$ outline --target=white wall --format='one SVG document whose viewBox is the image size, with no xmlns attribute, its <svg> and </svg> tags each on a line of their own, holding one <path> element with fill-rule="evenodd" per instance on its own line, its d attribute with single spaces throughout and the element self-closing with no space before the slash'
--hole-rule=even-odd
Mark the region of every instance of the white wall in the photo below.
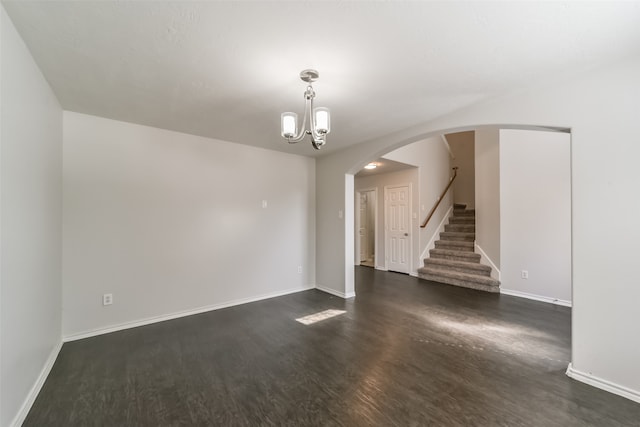
<svg viewBox="0 0 640 427">
<path fill-rule="evenodd" d="M 567 303 L 571 302 L 571 197 L 570 166 L 570 135 L 565 133 L 519 130 L 500 130 L 500 186 L 501 200 L 500 207 L 501 289 Z M 522 270 L 528 271 L 529 279 L 522 279 Z"/>
<path fill-rule="evenodd" d="M 418 167 L 418 193 L 417 208 L 413 211 L 418 213 L 417 221 L 419 233 L 419 241 L 415 242 L 413 273 L 417 274 L 417 269 L 423 266 L 422 256 L 435 235 L 439 233 L 439 224 L 442 223 L 452 203 L 452 191 L 449 190 L 425 228 L 419 228 L 449 182 L 452 174 L 449 151 L 440 136 L 422 140 L 395 150 L 383 156 L 386 158 Z"/>
<path fill-rule="evenodd" d="M 314 286 L 315 179 L 315 161 L 309 158 L 69 112 L 64 112 L 64 216 L 63 239 L 64 335 L 71 336 L 169 314 L 232 303 L 306 289 Z M 101 300 L 103 293 L 113 293 L 114 304 L 103 308 Z M 262 200 L 267 200 L 267 209 L 262 209 Z"/>
<path fill-rule="evenodd" d="M 352 261 L 352 230 L 335 213 L 353 203 L 353 197 L 345 198 L 345 185 L 350 175 L 381 155 L 403 145 L 438 134 L 469 130 L 482 126 L 499 125 L 552 126 L 572 129 L 572 258 L 573 274 L 572 367 L 605 388 L 605 380 L 618 393 L 640 397 L 640 341 L 629 338 L 636 336 L 640 317 L 636 302 L 640 300 L 640 287 L 636 286 L 637 243 L 640 239 L 640 199 L 629 196 L 637 193 L 640 171 L 636 164 L 640 154 L 640 144 L 637 139 L 637 113 L 640 107 L 640 58 L 634 58 L 626 62 L 568 77 L 469 107 L 426 123 L 325 156 L 317 160 L 317 261 L 318 281 L 338 292 L 353 285 L 353 262 L 345 263 L 345 252 Z M 614 257 L 611 252 L 611 247 L 617 249 Z"/>
<path fill-rule="evenodd" d="M 452 166 L 458 167 L 457 176 L 452 186 L 453 190 L 454 203 L 465 204 L 469 210 L 475 208 L 475 156 L 474 152 L 475 140 L 475 133 L 471 131 L 448 134 L 446 138 L 453 154 L 455 158 L 451 160 Z"/>
<path fill-rule="evenodd" d="M 1 193 L 0 204 L 1 208 L 0 345 L 1 374 L 0 425 L 7 426 L 21 422 L 29 405 L 28 401 L 36 395 L 32 391 L 43 378 L 58 352 L 61 341 L 61 220 L 62 114 L 61 107 L 4 10 L 0 4 L 1 36 L 1 78 L 0 87 Z"/>
<path fill-rule="evenodd" d="M 354 182 L 354 190 L 357 191 L 371 189 L 377 189 L 378 195 L 376 208 L 378 221 L 377 223 L 376 236 L 378 244 L 375 254 L 375 267 L 378 269 L 386 269 L 385 215 L 384 202 L 384 186 L 408 184 L 411 188 L 412 193 L 411 202 L 411 212 L 417 212 L 418 208 L 418 200 L 416 188 L 419 186 L 417 168 L 408 169 L 389 173 L 377 174 L 361 177 L 355 177 Z M 410 271 L 413 272 L 417 269 L 417 264 L 419 257 L 419 239 L 417 239 L 419 227 L 419 220 L 412 218 L 410 222 L 410 232 L 412 237 L 411 248 L 412 255 L 411 260 Z M 358 234 L 358 230 L 355 230 L 355 239 Z"/>
<path fill-rule="evenodd" d="M 488 128 L 475 131 L 475 170 L 476 244 L 482 255 L 487 257 L 493 265 L 499 269 L 501 265 L 500 230 L 500 169 L 499 130 L 495 128 Z"/>
</svg>

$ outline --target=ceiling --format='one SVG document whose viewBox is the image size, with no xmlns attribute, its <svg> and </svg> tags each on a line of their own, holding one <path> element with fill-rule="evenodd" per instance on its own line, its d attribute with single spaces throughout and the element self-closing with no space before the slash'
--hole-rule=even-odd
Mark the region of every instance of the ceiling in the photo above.
<svg viewBox="0 0 640 427">
<path fill-rule="evenodd" d="M 380 158 L 370 163 L 375 163 L 377 167 L 374 169 L 361 169 L 357 174 L 356 172 L 355 177 L 360 178 L 368 176 L 381 174 L 394 172 L 417 167 L 408 164 L 384 158 Z"/>
<path fill-rule="evenodd" d="M 24 39 L 64 109 L 303 155 L 317 155 L 308 142 L 289 146 L 280 136 L 280 113 L 288 110 L 302 113 L 304 84 L 297 78 L 302 69 L 315 68 L 321 73 L 316 87 L 316 105 L 329 107 L 332 112 L 332 131 L 320 155 L 401 130 L 474 103 L 562 75 L 640 54 L 640 2 L 365 2 L 329 1 L 237 2 L 27 1 L 2 1 L 5 8 Z"/>
</svg>

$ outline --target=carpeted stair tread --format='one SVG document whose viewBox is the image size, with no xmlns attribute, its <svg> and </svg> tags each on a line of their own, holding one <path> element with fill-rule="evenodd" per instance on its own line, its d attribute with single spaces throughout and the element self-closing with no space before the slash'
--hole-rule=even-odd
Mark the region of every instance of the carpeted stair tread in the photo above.
<svg viewBox="0 0 640 427">
<path fill-rule="evenodd" d="M 475 216 L 461 216 L 459 217 L 450 217 L 449 222 L 449 224 L 471 224 L 475 225 Z"/>
<path fill-rule="evenodd" d="M 491 271 L 491 267 L 477 262 L 470 262 L 451 260 L 432 258 L 424 259 L 424 266 L 434 268 L 460 272 L 463 273 L 473 274 L 490 277 Z"/>
<path fill-rule="evenodd" d="M 453 211 L 453 215 L 454 217 L 467 216 L 474 216 L 475 218 L 475 209 L 454 209 Z"/>
<path fill-rule="evenodd" d="M 449 232 L 445 231 L 440 233 L 440 239 L 450 241 L 462 241 L 473 242 L 475 239 L 475 233 L 463 232 Z"/>
<path fill-rule="evenodd" d="M 462 210 L 466 209 L 467 204 L 462 204 L 454 203 L 453 207 L 455 211 L 456 210 Z"/>
<path fill-rule="evenodd" d="M 456 232 L 475 233 L 475 224 L 446 224 L 445 227 L 445 232 Z"/>
<path fill-rule="evenodd" d="M 474 252 L 474 241 L 464 241 L 442 240 L 437 240 L 435 244 L 436 249 L 445 249 L 461 251 Z"/>
<path fill-rule="evenodd" d="M 480 254 L 475 253 L 470 251 L 462 251 L 446 249 L 437 248 L 429 250 L 430 258 L 435 259 L 445 259 L 479 263 L 481 258 Z"/>
<path fill-rule="evenodd" d="M 428 267 L 423 267 L 418 270 L 418 276 L 422 279 L 451 285 L 492 292 L 499 292 L 499 288 L 500 282 L 490 277 L 453 271 L 449 271 Z"/>
<path fill-rule="evenodd" d="M 490 292 L 499 292 L 500 282 L 491 277 L 492 267 L 481 263 L 481 255 L 475 253 L 475 209 L 466 209 L 466 206 L 455 204 L 453 214 L 449 219 L 449 223 L 445 225 L 444 231 L 440 233 L 440 239 L 435 242 L 435 248 L 429 250 L 430 258 L 424 259 L 424 267 L 418 269 L 418 277 L 425 280 Z"/>
</svg>

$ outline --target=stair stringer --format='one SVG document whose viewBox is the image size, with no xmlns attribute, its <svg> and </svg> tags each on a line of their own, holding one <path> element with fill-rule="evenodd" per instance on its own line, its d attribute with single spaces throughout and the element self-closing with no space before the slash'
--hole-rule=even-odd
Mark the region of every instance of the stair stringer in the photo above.
<svg viewBox="0 0 640 427">
<path fill-rule="evenodd" d="M 435 243 L 439 238 L 441 232 L 444 232 L 445 226 L 448 222 L 451 215 L 454 207 L 453 202 L 449 207 L 438 227 L 434 232 L 426 246 L 421 254 L 420 259 L 423 259 L 431 257 L 429 251 L 435 248 Z"/>
<path fill-rule="evenodd" d="M 501 281 L 501 275 L 500 270 L 482 248 L 478 245 L 476 240 L 474 243 L 475 252 L 480 254 L 480 263 L 491 267 L 492 268 L 491 273 L 491 277 L 496 280 Z"/>
</svg>

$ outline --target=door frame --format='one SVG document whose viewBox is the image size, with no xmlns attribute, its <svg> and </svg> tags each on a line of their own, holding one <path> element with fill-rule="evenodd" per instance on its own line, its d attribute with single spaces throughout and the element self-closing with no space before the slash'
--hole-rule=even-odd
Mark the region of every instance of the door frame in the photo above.
<svg viewBox="0 0 640 427">
<path fill-rule="evenodd" d="M 354 216 L 355 221 L 354 234 L 355 245 L 354 246 L 354 265 L 359 266 L 360 264 L 360 241 L 359 237 L 360 223 L 360 205 L 361 193 L 365 193 L 373 191 L 375 195 L 375 199 L 376 203 L 373 211 L 374 215 L 374 268 L 378 268 L 377 258 L 378 256 L 378 202 L 378 188 L 376 187 L 359 189 L 354 192 L 355 205 Z"/>
<path fill-rule="evenodd" d="M 384 186 L 384 246 L 385 250 L 384 263 L 384 267 L 385 271 L 388 271 L 388 247 L 387 243 L 388 239 L 388 189 L 399 187 L 408 187 L 408 204 L 409 208 L 407 209 L 409 232 L 408 240 L 409 250 L 408 254 L 409 258 L 408 266 L 409 270 L 407 274 L 411 275 L 413 271 L 413 226 L 412 215 L 413 211 L 412 190 L 412 182 L 402 183 Z"/>
</svg>

